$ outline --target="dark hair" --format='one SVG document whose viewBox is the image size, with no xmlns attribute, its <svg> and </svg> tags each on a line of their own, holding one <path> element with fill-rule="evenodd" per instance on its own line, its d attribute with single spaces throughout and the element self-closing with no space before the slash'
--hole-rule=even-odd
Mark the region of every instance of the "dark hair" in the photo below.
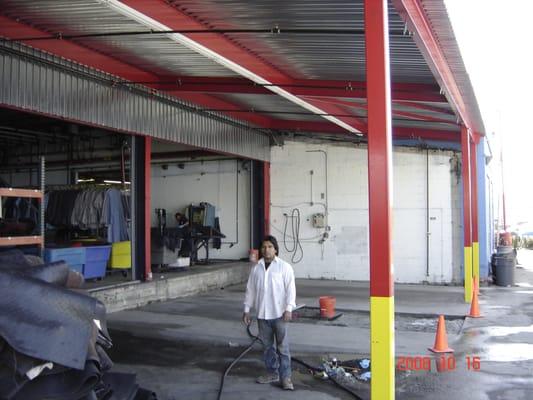
<svg viewBox="0 0 533 400">
<path fill-rule="evenodd" d="M 265 241 L 271 242 L 276 251 L 276 255 L 279 255 L 279 246 L 277 240 L 274 236 L 270 235 L 266 235 L 261 242 L 261 246 Z"/>
</svg>

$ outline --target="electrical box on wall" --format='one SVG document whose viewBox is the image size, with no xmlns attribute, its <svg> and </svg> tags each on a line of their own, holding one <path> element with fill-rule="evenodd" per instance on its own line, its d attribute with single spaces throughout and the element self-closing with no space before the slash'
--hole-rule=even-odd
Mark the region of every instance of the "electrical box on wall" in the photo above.
<svg viewBox="0 0 533 400">
<path fill-rule="evenodd" d="M 312 223 L 313 227 L 318 228 L 325 228 L 325 215 L 322 213 L 317 213 L 312 215 Z"/>
</svg>

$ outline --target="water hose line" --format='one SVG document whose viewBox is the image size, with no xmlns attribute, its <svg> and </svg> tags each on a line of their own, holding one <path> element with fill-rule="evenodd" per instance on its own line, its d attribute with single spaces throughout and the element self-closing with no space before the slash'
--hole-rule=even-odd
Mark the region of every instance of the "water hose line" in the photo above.
<svg viewBox="0 0 533 400">
<path fill-rule="evenodd" d="M 258 335 L 254 335 L 251 331 L 251 324 L 247 324 L 246 329 L 247 333 L 252 340 L 251 344 L 232 361 L 225 370 L 221 380 L 217 396 L 217 400 L 220 400 L 222 393 L 225 380 L 231 369 L 239 361 L 250 351 L 257 342 L 263 343 L 261 339 Z M 291 361 L 298 363 L 306 368 L 315 372 L 322 372 L 325 370 L 322 368 L 313 366 L 297 358 L 291 356 Z M 340 383 L 333 377 L 329 376 L 328 378 L 337 386 L 350 394 L 357 400 L 364 400 L 351 390 Z"/>
</svg>

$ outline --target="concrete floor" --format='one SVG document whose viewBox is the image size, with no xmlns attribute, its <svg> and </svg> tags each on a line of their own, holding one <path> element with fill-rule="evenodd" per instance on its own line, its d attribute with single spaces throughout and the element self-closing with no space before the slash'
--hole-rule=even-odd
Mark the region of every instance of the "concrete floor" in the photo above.
<svg viewBox="0 0 533 400">
<path fill-rule="evenodd" d="M 432 360 L 432 371 L 396 371 L 396 398 L 400 400 L 466 398 L 473 400 L 533 399 L 533 251 L 520 251 L 521 268 L 517 269 L 516 288 L 482 287 L 480 297 L 481 319 L 461 319 L 469 310 L 460 287 L 396 285 L 396 356 L 434 356 L 426 349 L 434 344 L 436 315 L 444 314 L 449 322 L 448 340 L 455 353 L 456 367 L 454 371 L 438 372 Z M 238 285 L 196 296 L 152 304 L 138 309 L 109 314 L 109 323 L 115 345 L 109 356 L 116 362 L 115 370 L 136 372 L 141 385 L 156 391 L 161 399 L 216 399 L 221 375 L 225 368 L 250 342 L 240 321 L 244 286 Z M 332 281 L 297 280 L 297 303 L 316 307 L 320 295 L 336 296 L 338 310 L 345 314 L 333 322 L 299 319 L 290 325 L 292 354 L 317 366 L 323 357 L 335 356 L 339 359 L 350 359 L 369 356 L 368 287 L 363 283 Z M 353 397 L 327 382 L 313 378 L 304 368 L 294 366 L 295 392 L 285 392 L 274 385 L 256 385 L 253 378 L 263 372 L 258 346 L 237 364 L 226 379 L 222 399 L 349 399 Z M 361 398 L 369 399 L 369 384 L 358 382 L 352 386 Z M 466 357 L 480 357 L 480 371 L 468 370 Z"/>
</svg>

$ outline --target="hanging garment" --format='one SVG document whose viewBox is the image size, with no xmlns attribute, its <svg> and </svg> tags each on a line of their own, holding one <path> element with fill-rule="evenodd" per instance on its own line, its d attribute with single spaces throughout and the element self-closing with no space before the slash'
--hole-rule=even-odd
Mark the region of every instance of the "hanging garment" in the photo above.
<svg viewBox="0 0 533 400">
<path fill-rule="evenodd" d="M 126 221 L 124 217 L 124 210 L 120 190 L 116 189 L 108 189 L 105 195 L 101 220 L 103 224 L 107 226 L 107 240 L 111 243 L 125 241 L 129 240 L 129 236 Z"/>
<path fill-rule="evenodd" d="M 56 227 L 65 226 L 71 226 L 71 217 L 77 198 L 81 191 L 76 189 L 76 190 L 68 189 L 70 190 L 51 191 L 49 193 L 45 216 L 46 222 Z"/>
<path fill-rule="evenodd" d="M 80 227 L 82 229 L 96 229 L 101 226 L 101 217 L 103 206 L 106 190 L 104 189 L 88 189 L 83 191 L 82 191 L 76 200 L 71 217 L 71 225 Z"/>
</svg>

